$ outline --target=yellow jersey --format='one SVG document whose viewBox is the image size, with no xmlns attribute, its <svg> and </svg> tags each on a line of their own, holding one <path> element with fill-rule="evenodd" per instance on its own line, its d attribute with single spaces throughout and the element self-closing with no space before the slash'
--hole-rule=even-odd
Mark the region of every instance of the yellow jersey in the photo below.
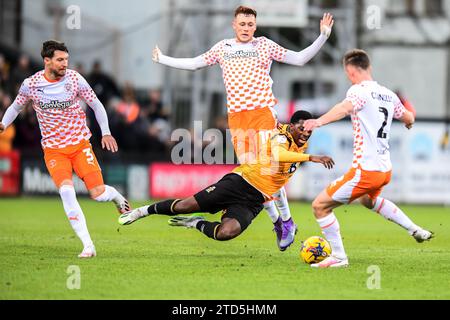
<svg viewBox="0 0 450 320">
<path fill-rule="evenodd" d="M 297 170 L 301 162 L 309 161 L 311 155 L 303 153 L 307 150 L 307 144 L 300 148 L 295 143 L 291 135 L 287 130 L 288 125 L 283 125 L 280 129 L 276 129 L 269 143 L 265 145 L 261 152 L 257 162 L 248 164 L 243 164 L 233 170 L 233 172 L 240 175 L 249 183 L 263 194 L 267 200 L 271 200 L 273 194 L 283 187 Z"/>
</svg>

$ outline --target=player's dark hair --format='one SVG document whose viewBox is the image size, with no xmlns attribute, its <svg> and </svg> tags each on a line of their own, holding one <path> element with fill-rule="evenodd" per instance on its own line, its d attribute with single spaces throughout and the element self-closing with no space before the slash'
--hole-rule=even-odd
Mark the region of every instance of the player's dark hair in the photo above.
<svg viewBox="0 0 450 320">
<path fill-rule="evenodd" d="M 346 53 L 343 60 L 344 66 L 352 65 L 360 68 L 364 70 L 367 70 L 370 66 L 371 65 L 369 56 L 364 50 L 358 49 L 354 49 Z"/>
<path fill-rule="evenodd" d="M 48 58 L 53 58 L 55 50 L 56 51 L 63 51 L 69 53 L 68 49 L 64 43 L 53 40 L 49 40 L 44 42 L 42 48 L 41 55 L 43 59 L 47 57 Z"/>
<path fill-rule="evenodd" d="M 237 15 L 242 14 L 247 15 L 251 15 L 255 16 L 256 19 L 257 15 L 257 11 L 249 7 L 244 6 L 240 6 L 237 8 L 236 9 L 234 13 L 234 16 L 237 17 Z"/>
<path fill-rule="evenodd" d="M 299 121 L 304 120 L 309 120 L 313 118 L 312 114 L 307 111 L 301 110 L 300 111 L 296 111 L 292 116 L 290 122 L 292 124 L 297 124 Z"/>
</svg>

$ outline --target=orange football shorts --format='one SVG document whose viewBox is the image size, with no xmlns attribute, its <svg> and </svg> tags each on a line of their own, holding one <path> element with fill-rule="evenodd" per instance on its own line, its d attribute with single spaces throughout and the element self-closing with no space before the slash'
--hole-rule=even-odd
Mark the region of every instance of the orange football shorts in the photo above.
<svg viewBox="0 0 450 320">
<path fill-rule="evenodd" d="M 84 181 L 87 189 L 89 190 L 93 188 L 104 184 L 101 169 L 96 158 L 89 141 L 86 140 L 78 144 L 59 149 L 48 148 L 44 148 L 44 159 L 48 170 L 56 186 L 59 188 L 61 184 L 64 180 L 72 180 L 72 175 L 73 171 Z"/>
<path fill-rule="evenodd" d="M 374 200 L 381 194 L 383 187 L 389 183 L 391 179 L 391 171 L 385 172 L 366 171 L 360 168 L 352 168 L 344 175 L 329 185 L 326 190 L 329 196 L 335 201 L 345 204 L 350 203 L 366 194 L 373 200 Z"/>
<path fill-rule="evenodd" d="M 232 138 L 232 142 L 237 156 L 241 163 L 243 163 L 245 156 L 250 154 L 256 157 L 259 153 L 263 145 L 268 142 L 273 131 L 276 127 L 277 120 L 276 119 L 272 108 L 267 107 L 249 111 L 244 111 L 228 114 L 228 122 Z"/>
</svg>

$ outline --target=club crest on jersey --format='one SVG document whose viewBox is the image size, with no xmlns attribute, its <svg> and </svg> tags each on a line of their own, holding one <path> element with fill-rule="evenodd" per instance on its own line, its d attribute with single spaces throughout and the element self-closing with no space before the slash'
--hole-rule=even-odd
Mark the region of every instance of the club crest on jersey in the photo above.
<svg viewBox="0 0 450 320">
<path fill-rule="evenodd" d="M 277 138 L 278 143 L 280 144 L 284 144 L 288 142 L 288 141 L 287 137 L 283 135 L 279 135 Z"/>
<path fill-rule="evenodd" d="M 72 84 L 70 83 L 66 83 L 64 86 L 65 90 L 68 92 L 70 92 L 72 89 Z"/>
</svg>

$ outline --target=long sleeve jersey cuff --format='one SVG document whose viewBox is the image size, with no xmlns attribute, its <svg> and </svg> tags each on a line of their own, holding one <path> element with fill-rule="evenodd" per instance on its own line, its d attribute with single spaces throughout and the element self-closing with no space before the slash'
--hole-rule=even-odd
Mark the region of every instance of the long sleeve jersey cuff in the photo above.
<svg viewBox="0 0 450 320">
<path fill-rule="evenodd" d="M 108 119 L 106 111 L 103 105 L 99 100 L 98 98 L 88 105 L 93 109 L 97 123 L 98 123 L 102 133 L 102 136 L 108 135 L 112 135 L 111 134 L 109 127 Z"/>
<path fill-rule="evenodd" d="M 293 152 L 289 151 L 282 147 L 278 146 L 272 150 L 274 160 L 283 163 L 296 163 L 310 161 L 310 155 L 308 154 Z"/>
<path fill-rule="evenodd" d="M 174 58 L 166 56 L 161 54 L 159 57 L 159 63 L 175 68 L 185 70 L 195 71 L 196 70 L 207 66 L 206 62 L 202 56 L 198 56 L 194 58 Z"/>
<path fill-rule="evenodd" d="M 328 38 L 322 33 L 309 47 L 299 52 L 295 52 L 290 50 L 287 51 L 284 61 L 286 63 L 299 66 L 303 66 L 308 62 L 319 52 L 322 47 L 326 42 Z"/>
<path fill-rule="evenodd" d="M 21 111 L 26 107 L 24 106 L 19 105 L 14 101 L 12 104 L 6 111 L 1 122 L 5 127 L 5 129 L 10 126 L 17 117 Z"/>
</svg>

